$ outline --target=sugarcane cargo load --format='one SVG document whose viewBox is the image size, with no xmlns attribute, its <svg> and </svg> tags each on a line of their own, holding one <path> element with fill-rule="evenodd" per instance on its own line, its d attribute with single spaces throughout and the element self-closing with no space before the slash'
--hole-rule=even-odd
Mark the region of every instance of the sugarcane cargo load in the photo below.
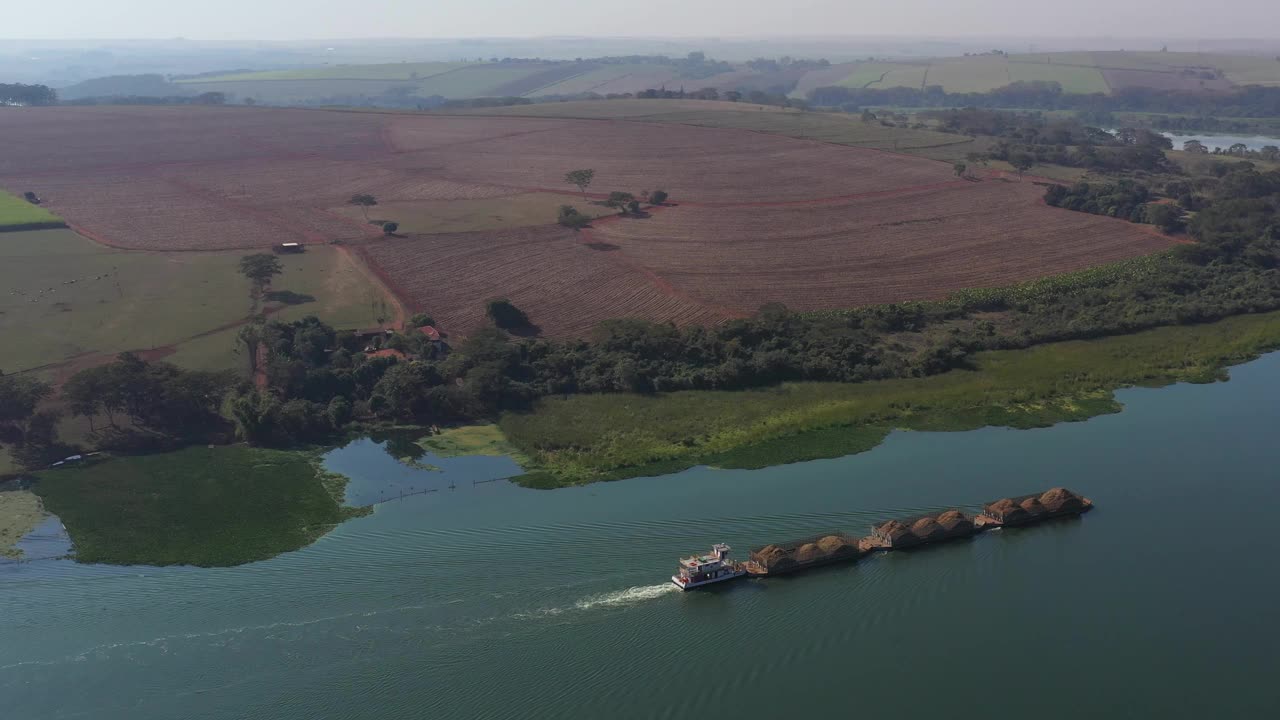
<svg viewBox="0 0 1280 720">
<path fill-rule="evenodd" d="M 832 532 L 781 543 L 771 544 L 751 550 L 746 567 L 749 574 L 759 576 L 780 575 L 832 563 L 854 561 L 867 552 L 858 538 L 839 532 Z"/>
<path fill-rule="evenodd" d="M 902 519 L 892 520 L 873 525 L 871 535 L 864 539 L 864 543 L 875 549 L 885 550 L 906 548 L 968 537 L 980 532 L 981 528 L 975 524 L 974 519 L 956 509 L 949 509 L 943 512 L 926 514 Z"/>
<path fill-rule="evenodd" d="M 974 521 L 981 527 L 1019 526 L 1031 524 L 1053 518 L 1082 514 L 1092 509 L 1093 504 L 1091 500 L 1059 486 L 1043 493 L 1000 499 L 984 505 L 982 513 Z"/>
</svg>

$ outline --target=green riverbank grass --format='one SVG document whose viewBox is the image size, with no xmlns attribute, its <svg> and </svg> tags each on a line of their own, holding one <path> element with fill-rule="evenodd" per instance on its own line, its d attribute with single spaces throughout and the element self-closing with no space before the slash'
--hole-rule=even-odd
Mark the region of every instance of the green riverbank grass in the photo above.
<svg viewBox="0 0 1280 720">
<path fill-rule="evenodd" d="M 162 565 L 231 566 L 264 559 L 307 546 L 348 518 L 367 513 L 367 509 L 340 506 L 345 479 L 319 470 L 315 456 L 306 452 L 286 452 L 234 446 L 213 448 L 195 447 L 164 454 L 113 458 L 93 464 L 38 473 L 34 488 L 48 511 L 57 515 L 68 529 L 78 562 L 90 563 Z"/>
<path fill-rule="evenodd" d="M 1179 382 L 1208 382 L 1226 378 L 1224 367 L 1251 359 L 1264 350 L 1280 347 L 1280 312 L 1232 318 L 1215 324 L 1163 328 L 1126 336 L 1049 344 L 1025 350 L 989 352 L 976 356 L 975 368 L 929 377 L 853 384 L 793 383 L 761 390 L 731 392 L 691 391 L 649 396 L 623 395 L 587 395 L 543 399 L 532 413 L 505 415 L 500 425 L 508 439 L 528 457 L 530 472 L 515 480 L 530 487 L 556 487 L 671 472 L 700 464 L 724 467 L 751 468 L 851 454 L 873 448 L 893 429 L 940 431 L 968 430 L 990 425 L 1030 429 L 1121 410 L 1111 391 L 1127 386 L 1159 386 Z"/>
</svg>

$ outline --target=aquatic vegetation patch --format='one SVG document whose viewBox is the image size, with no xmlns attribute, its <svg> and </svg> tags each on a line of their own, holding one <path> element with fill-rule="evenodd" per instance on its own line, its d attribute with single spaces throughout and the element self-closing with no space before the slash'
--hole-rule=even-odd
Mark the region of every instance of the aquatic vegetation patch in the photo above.
<svg viewBox="0 0 1280 720">
<path fill-rule="evenodd" d="M 23 553 L 14 545 L 34 529 L 47 517 L 39 498 L 33 493 L 27 490 L 0 490 L 0 557 L 20 558 Z"/>
<path fill-rule="evenodd" d="M 486 425 L 472 425 L 444 429 L 435 434 L 421 438 L 417 443 L 427 451 L 441 457 L 484 456 L 510 456 L 523 466 L 520 450 L 509 442 L 501 428 L 493 424 Z"/>
<path fill-rule="evenodd" d="M 311 453 L 232 447 L 194 447 L 170 453 L 112 458 L 86 465 L 40 472 L 34 488 L 48 509 L 61 518 L 73 542 L 76 561 L 88 563 L 166 565 L 231 566 L 269 558 L 310 544 L 348 518 L 368 513 L 367 508 L 348 508 L 341 505 L 346 478 L 319 471 L 316 459 Z"/>
<path fill-rule="evenodd" d="M 1210 382 L 1227 378 L 1224 367 L 1256 357 L 1260 352 L 1280 346 L 1280 312 L 1236 317 L 1212 324 L 1166 327 L 1130 335 L 1041 345 L 1028 349 L 978 353 L 973 368 L 925 377 L 861 383 L 791 383 L 769 389 L 742 391 L 694 391 L 645 395 L 582 395 L 542 399 L 531 413 L 507 413 L 500 423 L 506 437 L 532 461 L 527 474 L 515 479 L 526 486 L 547 488 L 671 472 L 700 464 L 724 467 L 751 468 L 851 454 L 874 448 L 891 430 L 956 431 L 995 426 L 1021 428 L 1044 427 L 1122 410 L 1112 391 L 1129 386 L 1161 386 L 1176 382 Z"/>
</svg>

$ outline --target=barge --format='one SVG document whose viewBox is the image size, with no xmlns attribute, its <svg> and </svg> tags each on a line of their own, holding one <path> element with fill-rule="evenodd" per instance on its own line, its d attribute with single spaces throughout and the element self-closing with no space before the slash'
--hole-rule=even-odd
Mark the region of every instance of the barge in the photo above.
<svg viewBox="0 0 1280 720">
<path fill-rule="evenodd" d="M 943 542 L 972 536 L 981 530 L 975 523 L 974 519 L 956 509 L 950 509 L 941 513 L 921 515 L 898 520 L 892 520 L 872 526 L 872 534 L 865 539 L 872 548 L 885 550 L 909 548 L 931 543 Z"/>
<path fill-rule="evenodd" d="M 988 529 L 1010 526 L 1028 525 L 1055 518 L 1082 514 L 1094 508 L 1091 500 L 1064 488 L 1058 487 L 1042 493 L 1001 499 L 984 505 L 982 513 L 973 518 L 957 509 L 883 522 L 872 526 L 870 535 L 858 538 L 836 531 L 752 549 L 745 563 L 729 560 L 730 547 L 722 543 L 714 545 L 710 554 L 682 558 L 672 582 L 683 591 L 748 576 L 763 577 L 782 575 L 840 562 L 852 562 L 871 552 L 904 549 L 969 537 Z"/>
<path fill-rule="evenodd" d="M 978 516 L 977 521 L 984 529 L 988 527 L 1018 526 L 1032 524 L 1053 518 L 1077 515 L 1087 512 L 1094 507 L 1091 500 L 1059 486 L 1043 493 L 1001 499 L 984 505 L 982 514 Z"/>
<path fill-rule="evenodd" d="M 866 552 L 859 539 L 840 532 L 831 532 L 781 543 L 762 546 L 751 551 L 746 566 L 747 572 L 754 576 L 770 576 L 787 574 L 811 568 L 835 563 L 855 561 Z"/>
</svg>

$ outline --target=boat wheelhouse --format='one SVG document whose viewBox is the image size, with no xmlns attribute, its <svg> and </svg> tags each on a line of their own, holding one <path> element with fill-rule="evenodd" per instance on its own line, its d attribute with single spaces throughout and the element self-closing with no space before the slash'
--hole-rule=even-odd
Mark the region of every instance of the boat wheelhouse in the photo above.
<svg viewBox="0 0 1280 720">
<path fill-rule="evenodd" d="M 713 546 L 710 554 L 702 554 L 680 559 L 677 573 L 670 578 L 674 584 L 683 590 L 688 590 L 714 583 L 734 579 L 745 576 L 747 571 L 741 564 L 729 559 L 730 547 L 722 542 Z"/>
</svg>

